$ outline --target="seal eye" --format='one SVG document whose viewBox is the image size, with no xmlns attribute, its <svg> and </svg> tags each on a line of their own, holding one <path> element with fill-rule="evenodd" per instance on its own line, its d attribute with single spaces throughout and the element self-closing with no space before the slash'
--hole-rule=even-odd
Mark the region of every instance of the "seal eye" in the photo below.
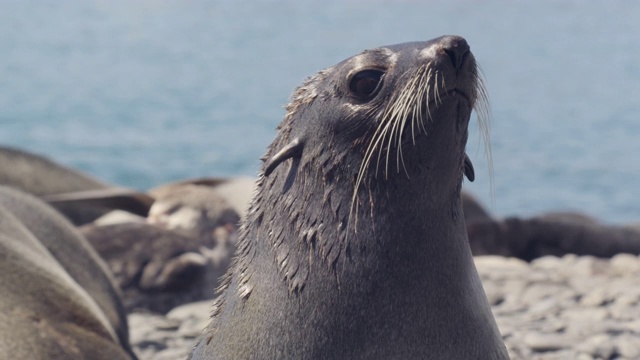
<svg viewBox="0 0 640 360">
<path fill-rule="evenodd" d="M 349 88 L 353 95 L 363 100 L 368 100 L 377 94 L 381 86 L 384 72 L 379 70 L 370 69 L 368 70 L 361 71 L 353 75 L 349 83 Z"/>
</svg>

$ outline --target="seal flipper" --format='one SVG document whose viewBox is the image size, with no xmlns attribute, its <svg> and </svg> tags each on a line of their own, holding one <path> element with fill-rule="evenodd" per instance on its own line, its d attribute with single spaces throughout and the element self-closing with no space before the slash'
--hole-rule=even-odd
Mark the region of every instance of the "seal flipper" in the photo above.
<svg viewBox="0 0 640 360">
<path fill-rule="evenodd" d="M 272 157 L 268 161 L 265 167 L 264 176 L 269 176 L 276 167 L 284 161 L 290 158 L 298 158 L 301 156 L 303 147 L 304 145 L 302 140 L 298 137 L 297 137 L 283 148 L 279 151 Z"/>
<path fill-rule="evenodd" d="M 135 190 L 123 188 L 108 188 L 104 189 L 100 189 L 71 192 L 47 195 L 40 197 L 51 205 L 62 204 L 71 204 L 80 206 L 95 207 L 107 209 L 115 209 L 124 210 L 134 214 L 146 217 L 152 204 L 154 203 L 155 199 L 145 193 Z"/>
<path fill-rule="evenodd" d="M 467 178 L 472 183 L 475 179 L 475 173 L 473 165 L 470 159 L 466 153 L 465 152 L 464 161 L 464 173 Z"/>
</svg>

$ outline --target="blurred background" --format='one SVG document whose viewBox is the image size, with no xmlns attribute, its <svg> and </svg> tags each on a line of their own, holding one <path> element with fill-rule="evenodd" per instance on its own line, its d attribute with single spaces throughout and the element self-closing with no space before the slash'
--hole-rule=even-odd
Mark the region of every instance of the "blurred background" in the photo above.
<svg viewBox="0 0 640 360">
<path fill-rule="evenodd" d="M 262 154 L 273 138 L 291 93 L 307 76 L 368 48 L 407 41 L 426 40 L 448 33 L 466 37 L 485 75 L 492 110 L 491 129 L 493 171 L 489 168 L 479 130 L 474 121 L 467 151 L 476 166 L 476 182 L 464 186 L 499 215 L 527 215 L 549 210 L 578 210 L 615 223 L 640 220 L 640 140 L 640 1 L 361 1 L 347 0 L 313 1 L 95 0 L 38 1 L 0 0 L 0 143 L 35 152 L 114 184 L 142 189 L 170 181 L 200 176 L 257 175 Z M 490 181 L 492 171 L 495 191 L 493 198 Z"/>
</svg>

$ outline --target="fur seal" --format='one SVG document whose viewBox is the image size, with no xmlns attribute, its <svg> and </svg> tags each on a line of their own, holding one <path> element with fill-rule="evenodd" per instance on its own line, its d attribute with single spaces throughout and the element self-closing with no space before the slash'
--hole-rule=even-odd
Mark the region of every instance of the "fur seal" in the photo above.
<svg viewBox="0 0 640 360">
<path fill-rule="evenodd" d="M 93 190 L 110 188 L 110 185 L 70 168 L 57 163 L 45 157 L 9 147 L 0 147 L 0 185 L 12 187 L 39 197 L 61 193 Z M 76 225 L 88 223 L 105 214 L 108 210 L 92 207 L 79 206 L 64 204 L 53 204 L 53 206 Z"/>
<path fill-rule="evenodd" d="M 255 183 L 255 179 L 248 177 L 204 177 L 200 178 L 190 179 L 162 185 L 153 188 L 148 191 L 149 195 L 161 202 L 184 202 L 184 196 L 182 199 L 176 195 L 185 191 L 184 189 L 204 189 L 216 194 L 221 200 L 217 199 L 213 199 L 216 203 L 222 200 L 227 204 L 241 216 L 245 214 L 254 191 Z M 186 197 L 194 196 L 192 193 Z M 209 197 L 213 195 L 204 195 Z"/>
<path fill-rule="evenodd" d="M 142 308 L 156 312 L 165 313 L 180 304 L 213 298 L 220 276 L 226 271 L 235 248 L 236 227 L 240 218 L 234 208 L 218 190 L 218 185 L 234 181 L 230 179 L 213 178 L 208 181 L 201 179 L 169 184 L 150 190 L 148 194 L 132 192 L 128 195 L 134 198 L 148 197 L 152 199 L 147 218 L 125 217 L 123 223 L 111 223 L 102 218 L 80 228 L 83 234 L 107 263 L 123 293 L 123 300 L 128 311 Z M 90 193 L 61 194 L 57 197 L 70 201 L 108 201 L 108 196 L 91 197 Z M 109 204 L 123 204 L 128 194 L 122 193 Z M 250 186 L 244 190 L 252 191 Z"/>
<path fill-rule="evenodd" d="M 14 189 L 0 186 L 0 287 L 2 291 L 0 298 L 0 359 L 136 359 L 128 341 L 127 319 L 117 291 L 105 265 L 92 248 L 73 226 L 56 211 L 38 199 Z"/>
<path fill-rule="evenodd" d="M 499 220 L 492 220 L 475 222 L 467 225 L 469 241 L 474 255 L 499 255 L 519 258 L 528 261 L 547 255 L 562 256 L 566 254 L 587 255 L 604 258 L 609 258 L 621 253 L 640 254 L 640 232 L 627 227 L 603 224 L 588 215 L 570 212 L 556 212 L 529 218 L 509 217 Z"/>
<path fill-rule="evenodd" d="M 0 184 L 12 187 L 37 196 L 52 194 L 86 190 L 101 189 L 108 187 L 109 185 L 75 170 L 54 162 L 45 157 L 22 150 L 13 148 L 0 146 Z"/>
<path fill-rule="evenodd" d="M 209 238 L 218 227 L 228 224 L 237 225 L 240 219 L 240 206 L 231 204 L 227 201 L 228 195 L 224 195 L 218 188 L 221 184 L 210 185 L 195 180 L 169 184 L 149 190 L 149 194 L 156 199 L 149 211 L 147 221 L 165 228 L 180 231 L 189 231 L 195 236 L 202 238 Z M 245 190 L 251 195 L 251 187 Z"/>
<path fill-rule="evenodd" d="M 566 211 L 556 211 L 544 213 L 531 218 L 524 218 L 513 216 L 502 219 L 494 219 L 470 193 L 461 191 L 462 203 L 470 246 L 474 256 L 489 255 L 499 255 L 507 257 L 515 257 L 526 261 L 530 261 L 543 256 L 562 256 L 567 254 L 588 255 L 603 258 L 609 258 L 621 253 L 640 254 L 640 232 L 631 226 L 620 226 L 603 224 L 592 216 L 578 212 Z"/>
<path fill-rule="evenodd" d="M 233 226 L 229 231 L 217 229 L 205 239 L 182 232 L 178 232 L 144 222 L 129 222 L 101 226 L 90 224 L 81 227 L 80 231 L 106 262 L 122 292 L 125 309 L 129 312 L 142 309 L 160 313 L 165 313 L 181 304 L 214 298 L 213 289 L 219 285 L 219 279 L 228 268 L 235 246 Z"/>
<path fill-rule="evenodd" d="M 55 206 L 63 206 L 94 207 L 106 209 L 126 211 L 141 216 L 147 217 L 151 211 L 153 217 L 162 213 L 166 214 L 175 212 L 175 210 L 184 206 L 211 209 L 215 207 L 231 208 L 238 214 L 244 214 L 248 205 L 253 192 L 254 180 L 244 177 L 231 178 L 217 177 L 200 178 L 185 180 L 158 186 L 146 192 L 120 187 L 113 187 L 91 190 L 72 191 L 42 196 L 44 200 Z M 203 197 L 196 196 L 196 192 L 200 193 Z"/>
<path fill-rule="evenodd" d="M 473 169 L 465 151 L 470 113 L 486 104 L 475 60 L 464 38 L 445 36 L 430 41 L 406 43 L 367 50 L 307 79 L 294 93 L 277 136 L 268 148 L 249 212 L 241 223 L 238 250 L 212 310 L 212 319 L 196 345 L 189 359 L 503 359 L 509 358 L 476 271 L 466 235 L 460 197 L 463 174 L 473 179 Z"/>
</svg>

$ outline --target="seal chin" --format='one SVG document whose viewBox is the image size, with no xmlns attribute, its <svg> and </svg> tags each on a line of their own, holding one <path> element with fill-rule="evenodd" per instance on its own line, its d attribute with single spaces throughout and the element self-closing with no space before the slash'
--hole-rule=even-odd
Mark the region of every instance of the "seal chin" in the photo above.
<svg viewBox="0 0 640 360">
<path fill-rule="evenodd" d="M 455 90 L 448 92 L 447 91 L 447 96 L 455 97 L 455 98 L 466 101 L 466 102 L 471 109 L 475 101 L 471 99 L 470 95 L 466 92 L 455 89 Z"/>
</svg>

